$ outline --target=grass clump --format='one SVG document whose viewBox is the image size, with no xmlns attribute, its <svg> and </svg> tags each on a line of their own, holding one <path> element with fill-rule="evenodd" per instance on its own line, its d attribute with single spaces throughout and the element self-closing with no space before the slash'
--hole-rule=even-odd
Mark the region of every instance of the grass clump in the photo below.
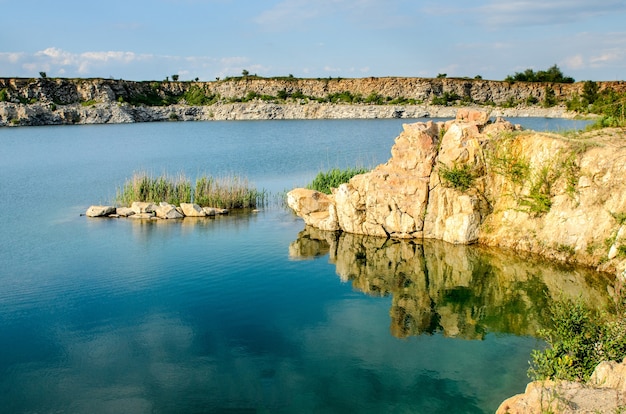
<svg viewBox="0 0 626 414">
<path fill-rule="evenodd" d="M 592 310 L 580 300 L 566 300 L 562 299 L 553 303 L 550 307 L 551 317 L 551 326 L 539 332 L 547 344 L 547 348 L 543 350 L 534 350 L 531 355 L 532 360 L 528 373 L 529 377 L 535 380 L 551 379 L 556 380 L 587 381 L 598 363 L 602 361 L 616 361 L 621 362 L 626 355 L 626 309 L 624 305 L 626 298 L 622 296 L 621 302 L 617 307 L 617 312 L 613 314 Z"/>
<path fill-rule="evenodd" d="M 471 166 L 464 164 L 460 166 L 455 165 L 452 167 L 448 167 L 442 164 L 441 163 L 439 170 L 439 176 L 448 187 L 451 187 L 461 191 L 465 191 L 473 185 L 476 176 Z"/>
<path fill-rule="evenodd" d="M 327 194 L 331 194 L 331 189 L 339 187 L 342 184 L 347 182 L 356 175 L 367 173 L 368 169 L 355 167 L 353 168 L 348 168 L 343 170 L 336 168 L 334 168 L 326 172 L 319 172 L 312 182 L 306 186 L 306 188 L 318 191 Z"/>
<path fill-rule="evenodd" d="M 117 191 L 116 200 L 117 205 L 130 206 L 134 201 L 143 202 L 149 202 L 158 203 L 163 201 L 171 204 L 178 205 L 181 203 L 190 202 L 192 197 L 192 190 L 190 181 L 182 174 L 176 177 L 169 177 L 165 175 L 154 177 L 144 172 L 140 172 L 133 175 L 131 179 L 127 180 L 123 187 Z"/>
<path fill-rule="evenodd" d="M 256 208 L 257 206 L 265 204 L 267 197 L 265 190 L 260 191 L 250 186 L 246 178 L 241 178 L 237 176 L 231 176 L 216 178 L 209 176 L 202 176 L 196 180 L 194 195 L 194 202 L 199 205 L 205 207 L 213 207 L 233 209 L 242 208 Z"/>
</svg>

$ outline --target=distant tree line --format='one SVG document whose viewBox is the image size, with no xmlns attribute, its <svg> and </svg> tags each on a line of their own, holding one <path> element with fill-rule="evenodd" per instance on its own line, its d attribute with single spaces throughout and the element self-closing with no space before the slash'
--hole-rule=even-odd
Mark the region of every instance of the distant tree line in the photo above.
<svg viewBox="0 0 626 414">
<path fill-rule="evenodd" d="M 517 72 L 513 75 L 508 75 L 504 80 L 510 82 L 516 81 L 525 82 L 541 82 L 564 83 L 573 83 L 575 82 L 574 78 L 564 75 L 558 66 L 555 64 L 547 70 L 540 70 L 536 72 L 530 68 L 525 70 L 524 72 Z"/>
</svg>

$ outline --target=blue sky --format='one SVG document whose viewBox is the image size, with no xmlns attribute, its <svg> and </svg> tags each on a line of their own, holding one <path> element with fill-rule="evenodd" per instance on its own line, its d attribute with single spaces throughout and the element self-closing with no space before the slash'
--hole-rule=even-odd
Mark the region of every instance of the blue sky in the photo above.
<svg viewBox="0 0 626 414">
<path fill-rule="evenodd" d="M 213 80 L 217 77 L 240 75 L 243 69 L 261 76 L 332 77 L 405 76 L 409 77 L 464 76 L 498 80 L 525 69 L 544 70 L 556 63 L 565 74 L 579 80 L 626 80 L 626 0 L 478 0 L 472 1 L 344 0 L 112 0 L 97 2 L 85 0 L 0 0 L 3 19 L 0 34 L 0 77 L 37 77 L 42 70 L 50 77 L 108 77 L 135 80 L 160 80 L 177 73 L 181 80 Z"/>
</svg>

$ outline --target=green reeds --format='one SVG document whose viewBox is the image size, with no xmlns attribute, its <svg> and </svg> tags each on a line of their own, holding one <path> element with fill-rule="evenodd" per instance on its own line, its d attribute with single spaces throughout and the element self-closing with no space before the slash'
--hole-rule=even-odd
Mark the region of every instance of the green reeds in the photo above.
<svg viewBox="0 0 626 414">
<path fill-rule="evenodd" d="M 244 208 L 255 208 L 260 205 L 265 205 L 267 195 L 265 191 L 260 191 L 250 186 L 247 179 L 234 176 L 218 178 L 203 175 L 196 180 L 196 186 L 192 186 L 191 181 L 182 174 L 173 177 L 165 175 L 154 177 L 144 172 L 134 173 L 132 178 L 126 181 L 122 188 L 118 188 L 116 196 L 116 204 L 127 207 L 135 201 L 157 203 L 163 201 L 176 205 L 183 203 L 194 202 L 203 207 L 212 207 L 233 209 Z"/>
<path fill-rule="evenodd" d="M 131 179 L 127 180 L 122 189 L 118 188 L 116 196 L 116 203 L 127 207 L 135 201 L 157 203 L 163 201 L 177 205 L 181 203 L 190 202 L 192 198 L 192 189 L 190 181 L 182 174 L 174 177 L 163 175 L 154 177 L 144 172 L 135 173 Z"/>
<path fill-rule="evenodd" d="M 206 206 L 231 209 L 250 208 L 255 208 L 260 205 L 264 205 L 266 201 L 267 195 L 264 190 L 260 191 L 250 186 L 247 179 L 236 176 L 214 177 L 202 176 L 196 180 L 194 196 L 194 202 L 201 206 Z"/>
<path fill-rule="evenodd" d="M 306 188 L 318 191 L 327 194 L 331 194 L 331 188 L 336 188 L 340 185 L 347 182 L 356 175 L 370 172 L 366 168 L 348 168 L 344 170 L 334 168 L 326 172 L 319 172 L 314 179 Z"/>
</svg>

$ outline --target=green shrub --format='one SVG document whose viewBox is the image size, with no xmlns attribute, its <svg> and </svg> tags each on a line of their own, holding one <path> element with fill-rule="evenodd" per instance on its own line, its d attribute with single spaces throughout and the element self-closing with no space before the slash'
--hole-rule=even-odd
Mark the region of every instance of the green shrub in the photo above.
<svg viewBox="0 0 626 414">
<path fill-rule="evenodd" d="M 440 177 L 446 186 L 454 188 L 461 191 L 465 191 L 473 185 L 476 176 L 471 166 L 464 164 L 460 166 L 455 165 L 450 168 L 440 163 L 439 174 Z"/>
<path fill-rule="evenodd" d="M 367 173 L 367 169 L 354 167 L 356 168 L 348 168 L 344 170 L 334 168 L 326 172 L 319 172 L 312 182 L 306 186 L 306 188 L 318 191 L 327 194 L 331 194 L 331 188 L 337 188 L 342 184 L 347 182 L 356 175 Z"/>
<path fill-rule="evenodd" d="M 540 336 L 547 342 L 547 348 L 543 350 L 534 350 L 531 355 L 532 359 L 528 374 L 534 380 L 552 379 L 561 380 L 587 381 L 598 363 L 605 360 L 620 361 L 626 356 L 626 315 L 623 304 L 618 304 L 618 310 L 616 314 L 594 311 L 587 306 L 580 300 L 575 301 L 562 299 L 550 305 L 551 325 L 548 329 L 540 330 Z"/>
<path fill-rule="evenodd" d="M 434 105 L 447 106 L 454 103 L 459 100 L 461 100 L 461 97 L 457 94 L 453 92 L 447 92 L 447 91 L 442 94 L 442 96 L 436 96 L 432 98 L 431 104 Z"/>
<path fill-rule="evenodd" d="M 8 92 L 6 88 L 2 88 L 4 89 L 0 90 L 0 102 L 4 102 L 8 101 Z"/>
<path fill-rule="evenodd" d="M 183 97 L 187 103 L 187 104 L 195 106 L 201 106 L 214 104 L 218 99 L 217 94 L 207 94 L 203 89 L 196 85 L 193 85 L 188 91 L 183 94 Z"/>
<path fill-rule="evenodd" d="M 536 105 L 539 101 L 535 96 L 531 95 L 529 95 L 526 99 L 525 101 L 528 106 Z"/>
<path fill-rule="evenodd" d="M 543 107 L 547 108 L 555 106 L 557 104 L 557 100 L 554 89 L 550 87 L 546 86 L 544 92 L 545 90 L 545 96 L 543 101 L 542 104 Z"/>
</svg>

